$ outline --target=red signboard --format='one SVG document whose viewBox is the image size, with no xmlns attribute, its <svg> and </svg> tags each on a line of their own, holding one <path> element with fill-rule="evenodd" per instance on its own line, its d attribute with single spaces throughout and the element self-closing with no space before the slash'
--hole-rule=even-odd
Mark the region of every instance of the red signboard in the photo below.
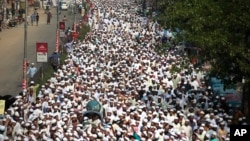
<svg viewBox="0 0 250 141">
<path fill-rule="evenodd" d="M 65 30 L 65 22 L 59 22 L 59 26 L 60 30 Z"/>
<path fill-rule="evenodd" d="M 48 43 L 36 43 L 36 46 L 37 52 L 46 52 L 47 54 L 48 50 Z"/>
<path fill-rule="evenodd" d="M 37 62 L 47 62 L 48 58 L 48 43 L 36 43 L 36 47 L 37 57 Z"/>
</svg>

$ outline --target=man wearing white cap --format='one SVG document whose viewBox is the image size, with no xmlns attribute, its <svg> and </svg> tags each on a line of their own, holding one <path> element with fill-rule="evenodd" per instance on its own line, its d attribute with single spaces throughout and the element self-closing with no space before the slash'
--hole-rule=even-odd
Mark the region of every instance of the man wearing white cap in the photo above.
<svg viewBox="0 0 250 141">
<path fill-rule="evenodd" d="M 31 81 L 37 71 L 37 68 L 36 68 L 34 63 L 31 63 L 31 65 L 28 70 L 27 73 L 27 74 L 29 77 Z"/>
<path fill-rule="evenodd" d="M 31 80 L 30 85 L 27 90 L 28 90 L 28 96 L 27 94 L 28 98 L 28 102 L 32 103 L 35 102 L 36 102 L 36 93 L 37 89 L 40 85 L 41 84 L 36 84 L 36 86 L 33 80 L 32 82 Z"/>
<path fill-rule="evenodd" d="M 189 120 L 186 120 L 184 125 L 181 126 L 181 128 L 185 133 L 189 140 L 192 140 L 192 136 L 193 132 L 192 127 L 191 128 Z"/>
<path fill-rule="evenodd" d="M 22 130 L 20 123 L 19 123 L 15 121 L 14 121 L 11 123 L 13 127 L 12 133 L 12 137 L 15 139 L 17 136 L 17 135 L 21 134 L 21 130 Z"/>
<path fill-rule="evenodd" d="M 198 139 L 200 139 L 202 141 L 204 140 L 206 134 L 206 130 L 205 132 L 204 127 L 199 127 L 198 131 L 195 133 Z"/>
</svg>

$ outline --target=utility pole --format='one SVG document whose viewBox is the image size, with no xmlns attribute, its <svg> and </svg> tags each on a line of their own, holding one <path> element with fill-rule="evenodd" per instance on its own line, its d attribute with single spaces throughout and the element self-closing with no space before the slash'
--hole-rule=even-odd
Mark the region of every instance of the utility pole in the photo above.
<svg viewBox="0 0 250 141">
<path fill-rule="evenodd" d="M 25 14 L 24 29 L 24 51 L 23 66 L 23 79 L 22 86 L 23 90 L 27 88 L 27 73 L 26 75 L 27 69 L 27 14 L 28 10 L 27 5 L 28 7 L 27 0 L 25 0 Z"/>
<path fill-rule="evenodd" d="M 59 23 L 59 10 L 60 2 L 61 1 L 57 0 L 57 31 L 59 27 L 59 24 L 58 26 Z"/>
<path fill-rule="evenodd" d="M 75 0 L 75 4 L 74 13 L 74 24 L 76 24 L 76 19 L 77 7 L 76 0 Z"/>
<path fill-rule="evenodd" d="M 56 35 L 56 45 L 55 49 L 58 53 L 59 51 L 59 10 L 60 6 L 59 8 L 60 4 L 60 0 L 57 0 L 57 22 Z"/>
</svg>

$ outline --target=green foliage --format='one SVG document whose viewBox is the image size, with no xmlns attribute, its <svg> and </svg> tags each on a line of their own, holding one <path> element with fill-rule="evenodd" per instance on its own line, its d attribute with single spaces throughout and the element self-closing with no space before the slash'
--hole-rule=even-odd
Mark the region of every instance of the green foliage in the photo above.
<svg viewBox="0 0 250 141">
<path fill-rule="evenodd" d="M 86 34 L 90 31 L 90 27 L 88 25 L 84 24 L 81 26 L 81 29 L 79 33 L 78 39 L 81 41 L 84 40 Z"/>
<path fill-rule="evenodd" d="M 173 65 L 170 71 L 172 74 L 176 72 L 176 73 L 180 73 L 182 69 L 181 67 L 177 67 L 176 65 Z"/>
<path fill-rule="evenodd" d="M 163 44 L 158 44 L 160 45 L 156 46 L 155 51 L 156 52 L 160 55 L 162 55 L 166 54 L 168 49 L 171 47 L 172 47 L 172 45 L 168 43 L 161 43 Z"/>
<path fill-rule="evenodd" d="M 211 74 L 222 77 L 220 78 L 230 77 L 232 82 L 240 82 L 243 76 L 245 77 L 246 81 L 250 81 L 250 50 L 248 49 L 250 44 L 250 1 L 242 0 L 173 0 L 159 0 L 160 14 L 155 19 L 165 28 L 179 28 L 182 32 L 182 36 L 177 38 L 185 37 L 185 41 L 194 44 L 195 47 L 200 47 L 203 51 L 199 59 L 211 62 L 212 66 Z"/>
</svg>

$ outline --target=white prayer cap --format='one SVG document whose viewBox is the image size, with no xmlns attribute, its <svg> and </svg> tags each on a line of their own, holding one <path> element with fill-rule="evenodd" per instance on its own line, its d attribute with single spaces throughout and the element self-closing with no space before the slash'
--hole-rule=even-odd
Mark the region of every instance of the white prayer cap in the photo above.
<svg viewBox="0 0 250 141">
<path fill-rule="evenodd" d="M 43 134 L 43 140 L 47 140 L 49 138 L 45 136 L 45 134 Z"/>
<path fill-rule="evenodd" d="M 214 132 L 212 132 L 212 135 L 217 136 L 217 134 L 214 130 Z"/>
<path fill-rule="evenodd" d="M 54 126 L 50 128 L 52 129 L 50 130 L 56 130 L 56 127 Z"/>
<path fill-rule="evenodd" d="M 97 135 L 95 134 L 91 135 L 95 138 L 97 138 Z"/>
<path fill-rule="evenodd" d="M 44 121 L 40 120 L 39 119 L 38 124 L 42 124 L 43 122 Z"/>
<path fill-rule="evenodd" d="M 215 124 L 210 124 L 211 127 L 215 128 L 219 127 Z"/>
<path fill-rule="evenodd" d="M 56 119 L 52 119 L 52 124 L 56 123 L 57 122 Z"/>
<path fill-rule="evenodd" d="M 45 90 L 44 93 L 45 94 L 49 94 L 49 90 Z"/>
<path fill-rule="evenodd" d="M 102 137 L 103 136 L 102 132 L 99 132 L 97 133 L 98 137 Z"/>
<path fill-rule="evenodd" d="M 27 127 L 31 125 L 29 122 L 26 122 L 25 125 Z"/>
<path fill-rule="evenodd" d="M 18 117 L 19 117 L 19 113 L 16 111 L 14 115 Z"/>
<path fill-rule="evenodd" d="M 83 125 L 82 124 L 78 124 L 77 127 L 83 127 Z"/>
<path fill-rule="evenodd" d="M 55 88 L 54 84 L 50 84 L 49 87 L 51 88 Z"/>
<path fill-rule="evenodd" d="M 52 122 L 50 120 L 46 120 L 46 125 L 48 125 Z"/>
<path fill-rule="evenodd" d="M 27 91 L 27 89 L 24 89 L 23 91 L 24 95 Z"/>
<path fill-rule="evenodd" d="M 168 135 L 164 135 L 164 139 L 167 139 L 165 140 L 169 139 L 169 136 Z"/>
<path fill-rule="evenodd" d="M 5 126 L 1 125 L 0 126 L 0 131 L 5 131 Z"/>
<path fill-rule="evenodd" d="M 152 121 L 152 122 L 157 123 L 160 121 L 156 118 L 155 117 Z"/>
<path fill-rule="evenodd" d="M 80 131 L 82 129 L 80 127 L 76 127 L 76 131 Z"/>
<path fill-rule="evenodd" d="M 87 136 L 86 132 L 83 132 L 82 136 L 85 136 L 83 137 Z"/>
<path fill-rule="evenodd" d="M 77 133 L 75 130 L 73 134 L 75 137 L 79 137 L 78 133 Z"/>
<path fill-rule="evenodd" d="M 199 127 L 199 130 L 204 130 L 204 127 Z"/>
<path fill-rule="evenodd" d="M 15 99 L 19 99 L 23 97 L 19 95 L 15 97 L 17 98 Z"/>
</svg>

